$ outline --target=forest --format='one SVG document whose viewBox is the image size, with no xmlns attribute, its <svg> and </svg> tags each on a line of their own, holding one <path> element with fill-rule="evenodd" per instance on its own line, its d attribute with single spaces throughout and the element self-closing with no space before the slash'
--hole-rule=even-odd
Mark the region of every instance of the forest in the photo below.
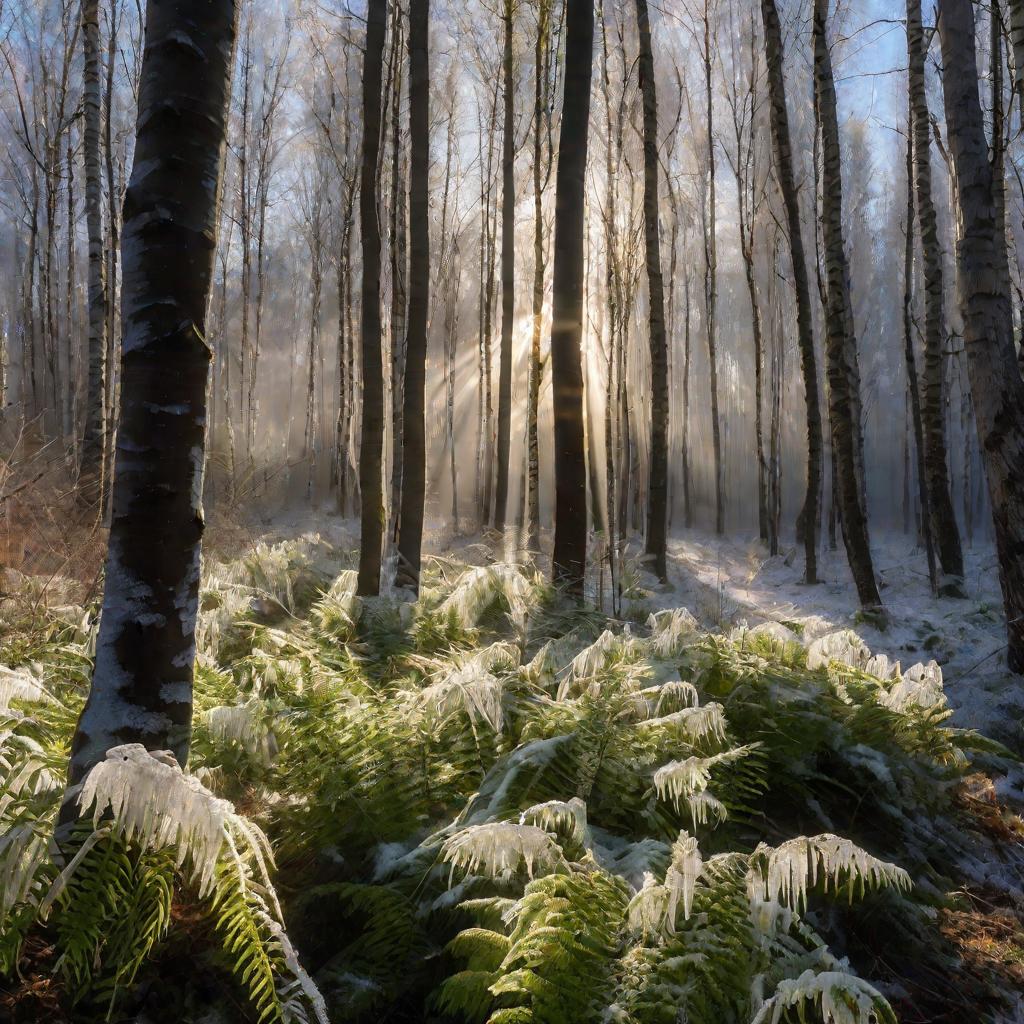
<svg viewBox="0 0 1024 1024">
<path fill-rule="evenodd" d="M 1023 1024 L 1024 982 L 1024 0 L 0 0 L 0 1024 L 362 1024 Z"/>
</svg>

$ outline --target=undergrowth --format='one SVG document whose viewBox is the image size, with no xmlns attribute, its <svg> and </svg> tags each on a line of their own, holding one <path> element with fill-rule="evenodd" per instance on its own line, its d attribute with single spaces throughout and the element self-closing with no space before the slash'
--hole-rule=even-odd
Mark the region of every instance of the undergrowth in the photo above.
<svg viewBox="0 0 1024 1024">
<path fill-rule="evenodd" d="M 998 838 L 964 796 L 964 780 L 1005 768 L 1009 754 L 980 736 L 950 727 L 937 665 L 902 670 L 867 651 L 853 633 L 806 640 L 779 624 L 707 635 L 684 609 L 655 612 L 643 621 L 619 621 L 568 604 L 528 566 L 429 563 L 419 602 L 357 598 L 346 555 L 307 540 L 256 548 L 238 562 L 208 567 L 202 596 L 190 775 L 139 747 L 116 747 L 84 783 L 78 831 L 53 837 L 71 735 L 88 687 L 95 610 L 72 606 L 4 616 L 0 704 L 0 969 L 12 1015 L 42 992 L 73 1020 L 173 1019 L 391 1021 L 776 1024 L 800 1019 L 848 1024 L 920 1019 L 926 1005 L 956 1009 L 968 995 L 975 1020 L 993 1019 L 1002 1004 L 998 970 L 965 975 L 948 936 L 967 892 L 998 883 L 992 864 L 1020 873 L 1020 835 Z"/>
</svg>

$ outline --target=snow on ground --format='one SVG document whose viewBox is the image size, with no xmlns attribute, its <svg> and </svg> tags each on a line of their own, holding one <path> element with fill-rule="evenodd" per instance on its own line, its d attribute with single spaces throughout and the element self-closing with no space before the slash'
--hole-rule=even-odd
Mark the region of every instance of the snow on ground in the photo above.
<svg viewBox="0 0 1024 1024">
<path fill-rule="evenodd" d="M 821 550 L 818 565 L 819 585 L 803 584 L 803 551 L 790 549 L 773 558 L 756 538 L 719 537 L 708 532 L 688 531 L 669 540 L 669 586 L 659 586 L 647 576 L 644 605 L 655 608 L 686 606 L 708 630 L 727 630 L 736 625 L 775 621 L 794 627 L 806 643 L 826 633 L 849 628 L 857 632 L 874 653 L 883 654 L 907 667 L 934 659 L 941 667 L 955 726 L 976 729 L 1024 751 L 1024 682 L 1008 672 L 1005 660 L 1005 624 L 994 547 L 984 543 L 965 550 L 967 599 L 937 598 L 929 590 L 924 552 L 902 533 L 874 534 L 872 547 L 881 596 L 890 617 L 885 632 L 859 619 L 856 592 L 841 542 L 837 551 Z M 356 548 L 359 530 L 357 521 L 304 509 L 275 516 L 272 523 L 254 524 L 252 532 L 272 541 L 314 532 L 336 547 Z M 455 535 L 440 519 L 425 523 L 424 553 L 451 557 L 469 564 L 482 564 L 495 557 L 495 536 Z M 510 530 L 502 558 L 515 560 L 519 538 Z M 639 550 L 632 541 L 626 560 L 637 565 Z"/>
<path fill-rule="evenodd" d="M 990 545 L 965 550 L 967 599 L 937 598 L 930 592 L 924 553 L 902 534 L 873 537 L 873 555 L 882 599 L 889 614 L 889 627 L 883 632 L 859 618 L 856 594 L 843 548 L 820 552 L 818 585 L 803 584 L 803 550 L 769 558 L 766 547 L 756 540 L 748 542 L 701 533 L 690 533 L 670 540 L 670 588 L 660 588 L 654 599 L 661 608 L 684 604 L 708 627 L 719 628 L 769 621 L 798 625 L 806 642 L 837 629 L 854 629 L 874 652 L 902 662 L 903 667 L 935 659 L 941 667 L 950 704 L 955 710 L 953 724 L 976 729 L 1022 747 L 1021 707 L 1024 703 L 1024 683 L 1008 672 L 1005 659 L 1005 625 L 995 552 Z"/>
</svg>

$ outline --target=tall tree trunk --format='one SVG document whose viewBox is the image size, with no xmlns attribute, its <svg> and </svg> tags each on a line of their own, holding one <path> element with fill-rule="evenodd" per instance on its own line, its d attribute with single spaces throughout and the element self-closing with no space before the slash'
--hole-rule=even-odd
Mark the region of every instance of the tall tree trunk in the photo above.
<svg viewBox="0 0 1024 1024">
<path fill-rule="evenodd" d="M 565 70 L 563 108 L 556 182 L 553 300 L 551 347 L 554 412 L 555 468 L 555 530 L 553 564 L 553 578 L 574 595 L 582 596 L 585 572 L 587 528 L 587 493 L 581 352 L 583 324 L 583 238 L 594 22 L 593 0 L 566 0 Z"/>
<path fill-rule="evenodd" d="M 546 249 L 544 234 L 543 197 L 551 166 L 549 149 L 546 167 L 542 168 L 545 126 L 550 132 L 550 122 L 547 114 L 550 49 L 550 0 L 538 0 L 538 22 L 535 39 L 535 60 L 533 150 L 534 220 L 534 268 L 532 302 L 532 326 L 528 389 L 527 430 L 527 504 L 528 542 L 530 550 L 537 552 L 540 546 L 539 473 L 539 442 L 538 433 L 539 399 L 542 369 L 540 351 L 545 283 Z"/>
<path fill-rule="evenodd" d="M 943 573 L 942 592 L 962 595 L 964 569 L 959 530 L 953 508 L 948 469 L 947 443 L 944 416 L 944 350 L 946 339 L 944 304 L 943 256 L 938 236 L 936 211 L 932 196 L 930 147 L 931 131 L 925 84 L 925 49 L 920 0 L 907 0 L 907 17 L 909 88 L 913 118 L 914 172 L 917 212 L 923 259 L 925 298 L 925 349 L 921 414 L 924 437 L 924 461 L 928 500 L 924 507 L 930 516 L 930 531 L 936 542 Z"/>
<path fill-rule="evenodd" d="M 907 173 L 907 192 L 903 311 L 904 348 L 908 390 L 912 415 L 918 478 L 918 493 L 922 511 L 922 531 L 925 545 L 929 577 L 933 592 L 937 591 L 938 580 L 931 522 L 927 474 L 924 453 L 923 423 L 913 333 L 913 264 L 914 242 L 914 177 L 913 142 L 914 102 L 912 97 L 908 123 L 906 169 Z M 907 471 L 905 477 L 905 491 L 909 490 L 906 484 Z"/>
<path fill-rule="evenodd" d="M 881 605 L 872 561 L 859 455 L 861 435 L 858 356 L 851 311 L 849 271 L 843 235 L 841 153 L 835 88 L 827 34 L 828 0 L 815 0 L 813 22 L 814 69 L 822 140 L 822 223 L 828 306 L 826 324 L 830 422 L 834 456 L 833 475 L 840 503 L 844 541 L 861 606 L 876 611 Z"/>
<path fill-rule="evenodd" d="M 956 170 L 957 197 L 963 228 L 958 247 L 958 282 L 964 322 L 964 339 L 977 425 L 990 496 L 1008 631 L 1008 664 L 1013 672 L 1024 673 L 1024 382 L 1016 368 L 1010 300 L 1002 286 L 1007 262 L 1005 239 L 996 229 L 992 174 L 979 99 L 973 4 L 968 0 L 944 0 L 939 9 L 938 25 L 943 65 L 943 87 L 950 153 Z"/>
<path fill-rule="evenodd" d="M 510 456 L 512 385 L 512 341 L 515 295 L 515 208 L 513 38 L 513 0 L 504 0 L 503 98 L 502 217 L 501 262 L 502 314 L 499 373 L 497 438 L 497 475 L 495 497 L 494 525 L 499 532 L 504 530 L 507 509 Z"/>
<path fill-rule="evenodd" d="M 647 511 L 647 531 L 645 553 L 651 559 L 653 572 L 663 582 L 667 581 L 666 544 L 668 458 L 667 442 L 668 426 L 668 358 L 660 243 L 658 167 L 658 127 L 657 100 L 649 14 L 647 0 L 636 0 L 639 35 L 639 82 L 642 95 L 644 164 L 644 215 L 646 258 L 649 293 L 649 320 L 651 376 L 651 439 Z"/>
<path fill-rule="evenodd" d="M 401 504 L 397 582 L 418 594 L 424 513 L 426 456 L 424 413 L 430 266 L 429 225 L 429 0 L 410 0 L 408 41 L 410 110 L 409 237 L 410 246 L 409 295 L 405 365 Z"/>
<path fill-rule="evenodd" d="M 359 595 L 375 595 L 379 592 L 383 533 L 383 499 L 382 462 L 384 424 L 380 297 L 381 237 L 378 215 L 377 166 L 380 148 L 382 71 L 388 7 L 388 0 L 368 0 L 366 49 L 364 58 L 362 107 L 363 143 L 360 196 L 360 216 L 362 259 L 361 316 L 362 377 L 362 417 L 359 473 L 361 508 L 361 533 L 358 588 Z"/>
<path fill-rule="evenodd" d="M 690 471 L 689 432 L 689 397 L 692 342 L 692 311 L 690 270 L 688 262 L 684 270 L 684 347 L 681 416 L 681 472 L 684 501 L 684 524 L 687 529 L 693 528 L 692 492 L 692 480 Z"/>
<path fill-rule="evenodd" d="M 723 485 L 723 467 L 718 385 L 717 346 L 717 226 L 716 203 L 716 172 L 712 72 L 712 50 L 710 14 L 710 0 L 704 0 L 704 47 L 703 54 L 707 119 L 708 146 L 707 193 L 703 218 L 705 239 L 705 313 L 709 362 L 711 415 L 715 484 L 715 526 L 717 534 L 722 535 L 725 529 Z"/>
<path fill-rule="evenodd" d="M 1019 103 L 1024 101 L 1024 0 L 1007 0 L 1010 24 L 1010 34 L 1014 60 L 1014 90 L 1017 94 Z"/>
<path fill-rule="evenodd" d="M 101 168 L 101 123 L 99 0 L 83 0 L 81 13 L 83 29 L 84 57 L 83 84 L 85 189 L 88 244 L 88 364 L 85 424 L 83 433 L 80 484 L 81 499 L 89 510 L 99 509 L 102 490 L 105 432 L 105 389 L 107 302 L 105 287 Z"/>
<path fill-rule="evenodd" d="M 110 489 L 107 483 L 111 478 L 117 393 L 115 375 L 117 364 L 118 311 L 117 292 L 120 192 L 114 165 L 114 144 L 112 136 L 112 110 L 114 90 L 114 66 L 117 54 L 117 43 L 119 19 L 117 0 L 111 0 L 105 72 L 105 86 L 104 151 L 107 188 L 106 288 L 107 308 L 106 316 L 107 340 L 105 359 L 105 391 L 104 484 L 104 506 L 109 502 Z"/>
<path fill-rule="evenodd" d="M 73 739 L 69 780 L 72 786 L 117 743 L 140 742 L 150 750 L 169 749 L 184 767 L 190 744 L 195 627 L 199 587 L 207 388 L 212 354 L 205 337 L 205 320 L 213 266 L 236 16 L 235 0 L 150 0 L 147 10 L 133 175 L 125 197 L 123 241 L 123 384 L 104 595 L 91 690 Z M 70 799 L 64 806 L 69 817 L 75 813 Z"/>
<path fill-rule="evenodd" d="M 805 578 L 808 583 L 817 582 L 817 536 L 822 457 L 822 427 L 810 295 L 800 217 L 798 194 L 794 171 L 784 79 L 782 33 L 775 0 L 761 0 L 771 112 L 771 121 L 776 170 L 786 212 L 792 270 L 797 302 L 798 341 L 805 389 L 808 459 L 806 496 L 797 523 L 798 536 L 802 536 L 805 550 Z"/>
</svg>

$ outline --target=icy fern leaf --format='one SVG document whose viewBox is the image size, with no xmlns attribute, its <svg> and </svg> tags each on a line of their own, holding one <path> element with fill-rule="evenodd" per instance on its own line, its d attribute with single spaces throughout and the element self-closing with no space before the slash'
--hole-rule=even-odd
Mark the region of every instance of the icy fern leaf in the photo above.
<svg viewBox="0 0 1024 1024">
<path fill-rule="evenodd" d="M 52 703 L 53 699 L 32 671 L 26 668 L 12 669 L 0 665 L 0 711 L 7 710 L 13 701 L 22 701 L 36 703 Z"/>
<path fill-rule="evenodd" d="M 881 702 L 892 710 L 905 713 L 915 710 L 944 710 L 946 706 L 946 699 L 941 668 L 934 660 L 924 664 L 916 664 L 896 679 L 895 683 L 881 695 Z"/>
<path fill-rule="evenodd" d="M 27 823 L 11 829 L 0 837 L 0 920 L 4 920 L 12 908 L 28 899 L 31 893 L 39 887 L 36 877 L 41 866 L 46 862 L 48 855 L 48 839 Z"/>
<path fill-rule="evenodd" d="M 535 824 L 546 831 L 569 835 L 576 842 L 582 844 L 586 841 L 587 831 L 587 810 L 585 802 L 577 796 L 566 802 L 554 800 L 535 805 L 522 812 L 520 819 L 521 824 Z"/>
<path fill-rule="evenodd" d="M 666 872 L 664 884 L 658 884 L 650 873 L 646 873 L 643 886 L 630 902 L 628 909 L 628 923 L 631 930 L 649 940 L 666 941 L 675 935 L 677 916 L 681 902 L 684 920 L 691 916 L 694 895 L 703 864 L 696 838 L 682 831 L 673 845 L 671 862 Z"/>
<path fill-rule="evenodd" d="M 698 623 L 692 614 L 684 607 L 652 613 L 648 618 L 647 624 L 651 631 L 651 645 L 656 656 L 665 660 L 681 653 L 687 640 L 698 631 Z"/>
<path fill-rule="evenodd" d="M 853 974 L 840 970 L 834 970 L 817 973 L 809 969 L 798 977 L 780 982 L 773 997 L 764 1002 L 750 1024 L 780 1024 L 791 1019 L 789 1011 L 796 1008 L 800 1020 L 805 1020 L 804 1005 L 809 1003 L 816 1009 L 816 1018 L 832 1024 L 896 1024 L 896 1016 L 883 996 L 869 984 Z"/>
<path fill-rule="evenodd" d="M 838 891 L 844 883 L 849 883 L 851 900 L 854 885 L 858 883 L 862 889 L 887 885 L 908 891 L 911 886 L 910 877 L 903 869 L 874 857 L 849 840 L 832 834 L 824 834 L 813 837 L 797 837 L 773 848 L 761 844 L 752 855 L 747 882 L 751 902 L 777 902 L 795 911 L 806 905 L 807 891 L 821 879 L 826 890 Z"/>
<path fill-rule="evenodd" d="M 266 838 L 258 827 L 235 812 L 232 804 L 211 794 L 195 777 L 184 773 L 169 753 L 152 754 L 140 744 L 126 744 L 109 749 L 105 760 L 93 767 L 83 781 L 78 800 L 84 814 L 91 809 L 97 826 L 109 810 L 114 832 L 151 849 L 176 847 L 178 868 L 188 859 L 201 897 L 212 892 L 217 861 L 225 850 L 236 860 L 245 852 L 250 853 L 258 869 L 258 881 L 273 893 L 267 869 L 273 858 Z"/>
<path fill-rule="evenodd" d="M 656 770 L 654 774 L 655 789 L 662 799 L 670 799 L 679 807 L 693 796 L 706 790 L 710 782 L 712 768 L 718 765 L 730 764 L 746 756 L 755 748 L 751 745 L 731 749 L 708 757 L 692 756 L 681 761 L 672 761 Z"/>
<path fill-rule="evenodd" d="M 503 683 L 491 673 L 472 663 L 453 671 L 442 679 L 418 692 L 417 702 L 421 708 L 441 721 L 448 720 L 455 712 L 464 711 L 474 726 L 478 723 L 485 723 L 496 733 L 500 733 L 503 725 L 503 712 L 502 705 Z"/>
<path fill-rule="evenodd" d="M 511 563 L 497 563 L 493 565 L 472 568 L 463 574 L 453 590 L 437 609 L 441 615 L 453 614 L 464 628 L 474 627 L 496 600 L 503 600 L 514 623 L 520 628 L 524 628 L 530 605 L 531 587 L 519 566 Z"/>
<path fill-rule="evenodd" d="M 269 765 L 273 761 L 274 747 L 268 726 L 260 714 L 262 704 L 257 700 L 252 700 L 243 704 L 218 706 L 209 709 L 204 716 L 205 722 L 212 738 L 220 742 L 237 744 Z"/>
<path fill-rule="evenodd" d="M 561 850 L 548 832 L 538 826 L 505 822 L 469 826 L 457 832 L 446 841 L 442 848 L 442 858 L 452 865 L 452 871 L 459 867 L 473 874 L 482 874 L 494 878 L 508 876 L 523 867 L 531 879 L 536 869 L 546 872 L 560 866 L 564 860 Z"/>
<path fill-rule="evenodd" d="M 726 722 L 722 705 L 713 701 L 701 708 L 686 708 L 674 713 L 638 723 L 638 728 L 665 730 L 674 733 L 691 742 L 711 738 L 724 742 L 726 738 L 725 731 Z"/>
<path fill-rule="evenodd" d="M 851 630 L 843 630 L 820 637 L 811 643 L 807 651 L 807 667 L 812 670 L 819 668 L 827 668 L 833 661 L 854 669 L 864 670 L 872 656 L 870 650 L 857 634 Z"/>
</svg>

